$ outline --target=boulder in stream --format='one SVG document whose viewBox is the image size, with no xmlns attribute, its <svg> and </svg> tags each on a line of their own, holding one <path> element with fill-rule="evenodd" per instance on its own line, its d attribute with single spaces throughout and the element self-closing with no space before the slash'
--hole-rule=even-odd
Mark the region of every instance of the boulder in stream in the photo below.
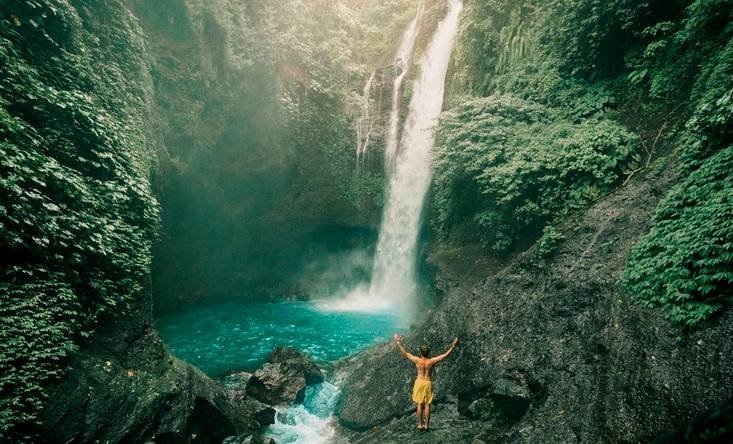
<svg viewBox="0 0 733 444">
<path fill-rule="evenodd" d="M 302 402 L 304 398 L 306 383 L 305 378 L 301 372 L 294 368 L 286 365 L 268 363 L 256 371 L 246 384 L 246 393 L 256 399 L 271 405 L 297 403 Z"/>
<path fill-rule="evenodd" d="M 292 347 L 286 346 L 278 346 L 270 353 L 267 359 L 269 363 L 282 364 L 292 367 L 303 373 L 307 385 L 319 383 L 324 381 L 323 373 L 312 358 L 306 354 Z"/>
<path fill-rule="evenodd" d="M 291 347 L 282 346 L 274 349 L 270 354 L 267 362 L 249 378 L 246 384 L 246 393 L 250 396 L 265 403 L 272 405 L 298 403 L 303 402 L 304 398 L 306 385 L 322 382 L 323 378 L 322 372 L 311 358 L 305 354 Z"/>
</svg>

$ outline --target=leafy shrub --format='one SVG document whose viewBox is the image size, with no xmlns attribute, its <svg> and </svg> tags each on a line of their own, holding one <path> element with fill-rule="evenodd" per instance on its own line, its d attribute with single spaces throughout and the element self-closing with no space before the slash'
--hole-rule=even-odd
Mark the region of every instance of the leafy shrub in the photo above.
<svg viewBox="0 0 733 444">
<path fill-rule="evenodd" d="M 725 45 L 729 40 L 733 30 L 730 24 L 730 2 L 726 0 L 696 0 L 683 7 L 679 3 L 670 7 L 668 19 L 655 17 L 659 20 L 636 31 L 641 45 L 630 50 L 626 57 L 627 79 L 630 83 L 638 85 L 647 91 L 653 106 L 660 107 L 672 107 L 696 99 L 696 92 L 690 93 L 690 87 L 695 83 L 705 79 L 707 73 L 699 71 L 699 66 L 706 65 L 710 66 L 709 60 L 718 56 L 721 44 Z M 668 20 L 680 15 L 682 20 Z"/>
<path fill-rule="evenodd" d="M 708 318 L 728 303 L 733 293 L 733 146 L 728 146 L 704 162 L 701 167 L 693 172 L 673 188 L 658 206 L 654 219 L 654 229 L 635 246 L 630 254 L 623 279 L 633 298 L 648 308 L 661 308 L 670 320 L 678 324 L 693 326 Z"/>
<path fill-rule="evenodd" d="M 435 153 L 435 224 L 438 232 L 444 236 L 457 227 L 469 225 L 476 228 L 483 244 L 494 252 L 506 252 L 521 238 L 535 238 L 547 224 L 557 220 L 572 209 L 582 207 L 602 196 L 616 184 L 624 168 L 632 159 L 637 147 L 637 138 L 621 126 L 607 119 L 588 119 L 575 123 L 562 117 L 558 111 L 509 95 L 495 95 L 490 97 L 469 100 L 444 114 L 440 123 Z"/>
<path fill-rule="evenodd" d="M 538 259 L 547 259 L 555 255 L 560 245 L 565 239 L 564 235 L 551 226 L 546 226 L 543 231 L 543 236 L 538 240 L 536 254 Z"/>
<path fill-rule="evenodd" d="M 632 297 L 647 307 L 661 309 L 672 322 L 691 327 L 698 325 L 729 303 L 733 286 L 733 140 L 733 41 L 727 40 L 716 53 L 708 50 L 708 57 L 697 76 L 689 100 L 693 102 L 693 112 L 681 139 L 681 180 L 660 203 L 655 214 L 653 230 L 634 247 L 630 254 L 622 280 Z M 719 15 L 720 2 L 696 2 L 687 10 L 706 12 L 688 18 L 683 27 L 684 39 L 698 38 L 701 31 L 690 27 L 690 22 L 709 24 L 711 12 L 713 16 Z"/>
</svg>

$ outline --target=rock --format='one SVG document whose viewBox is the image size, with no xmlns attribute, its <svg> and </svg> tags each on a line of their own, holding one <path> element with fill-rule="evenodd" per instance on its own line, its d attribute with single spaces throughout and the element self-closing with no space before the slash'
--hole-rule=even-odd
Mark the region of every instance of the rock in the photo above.
<svg viewBox="0 0 733 444">
<path fill-rule="evenodd" d="M 274 423 L 276 411 L 270 406 L 250 397 L 246 392 L 247 384 L 252 377 L 252 373 L 242 372 L 227 375 L 224 382 L 227 396 L 237 407 L 237 411 L 241 416 L 254 418 L 262 427 Z"/>
<path fill-rule="evenodd" d="M 43 427 L 39 434 L 50 442 L 93 442 L 99 437 L 103 437 L 105 442 L 219 442 L 229 435 L 253 433 L 260 427 L 258 421 L 264 419 L 253 409 L 246 410 L 228 397 L 223 386 L 207 377 L 196 368 L 170 356 L 151 326 L 129 342 L 120 341 L 121 322 L 133 329 L 138 321 L 121 318 L 105 324 L 105 328 L 98 329 L 95 343 L 80 349 L 69 359 L 73 369 L 57 384 L 49 388 L 50 396 L 42 415 Z"/>
<path fill-rule="evenodd" d="M 276 411 L 270 406 L 252 398 L 247 397 L 236 402 L 236 410 L 240 416 L 254 418 L 261 427 L 276 423 L 275 420 Z"/>
<path fill-rule="evenodd" d="M 256 399 L 271 405 L 275 405 L 287 403 L 299 403 L 303 401 L 305 392 L 306 382 L 303 372 L 286 364 L 276 364 L 268 363 L 256 371 L 248 381 L 246 387 L 246 393 Z"/>
<path fill-rule="evenodd" d="M 228 437 L 222 441 L 222 444 L 276 444 L 276 442 L 273 438 L 269 437 L 264 437 L 260 435 L 243 435 L 241 436 L 232 436 Z"/>
<path fill-rule="evenodd" d="M 652 444 L 668 444 L 687 443 L 704 444 L 727 443 L 733 442 L 733 398 L 729 398 L 728 400 L 708 410 L 691 421 L 675 430 L 658 437 L 654 440 Z"/>
<path fill-rule="evenodd" d="M 630 249 L 647 231 L 659 198 L 664 195 L 675 175 L 672 167 L 630 184 L 569 218 L 560 230 L 568 236 L 559 254 L 539 267 L 531 264 L 532 248 L 509 262 L 493 268 L 489 259 L 462 259 L 486 263 L 483 276 L 466 277 L 452 262 L 463 252 L 445 254 L 438 264 L 444 292 L 442 302 L 415 330 L 405 335 L 405 344 L 413 349 L 425 340 L 438 354 L 451 337 L 458 336 L 463 342 L 449 358 L 435 368 L 434 383 L 436 390 L 434 428 L 451 419 L 438 416 L 441 409 L 456 405 L 466 436 L 455 442 L 494 441 L 483 438 L 485 432 L 502 437 L 495 442 L 524 443 L 549 442 L 646 442 L 695 418 L 704 411 L 733 397 L 733 311 L 727 310 L 703 328 L 691 333 L 671 326 L 662 313 L 632 304 L 616 284 Z M 408 397 L 415 369 L 399 355 L 393 344 L 380 344 L 340 363 L 336 370 L 343 388 L 337 414 L 340 424 L 355 431 L 351 442 L 399 442 L 411 442 L 397 438 L 414 418 L 414 408 Z M 677 442 L 684 432 L 661 442 Z M 379 438 L 371 434 L 379 427 Z"/>
<path fill-rule="evenodd" d="M 501 396 L 509 398 L 520 399 L 529 399 L 531 396 L 531 392 L 527 384 L 518 382 L 505 377 L 502 377 L 495 381 L 492 393 L 497 396 Z"/>
<path fill-rule="evenodd" d="M 237 372 L 226 376 L 224 380 L 224 384 L 227 388 L 236 389 L 240 388 L 243 389 L 253 374 L 246 372 Z"/>
<path fill-rule="evenodd" d="M 278 412 L 277 415 L 277 419 L 280 423 L 290 425 L 295 425 L 296 423 L 295 417 L 291 414 L 284 412 Z"/>
<path fill-rule="evenodd" d="M 297 369 L 302 372 L 308 385 L 323 382 L 324 377 L 322 372 L 313 359 L 304 353 L 294 348 L 287 346 L 279 346 L 272 350 L 267 359 L 269 363 L 284 364 Z"/>
<path fill-rule="evenodd" d="M 304 398 L 306 385 L 318 383 L 324 380 L 323 373 L 309 356 L 291 347 L 281 346 L 274 349 L 268 357 L 268 362 L 252 375 L 244 374 L 231 375 L 229 380 L 233 385 L 246 380 L 245 390 L 248 395 L 258 400 L 271 405 L 295 403 L 301 403 Z"/>
</svg>

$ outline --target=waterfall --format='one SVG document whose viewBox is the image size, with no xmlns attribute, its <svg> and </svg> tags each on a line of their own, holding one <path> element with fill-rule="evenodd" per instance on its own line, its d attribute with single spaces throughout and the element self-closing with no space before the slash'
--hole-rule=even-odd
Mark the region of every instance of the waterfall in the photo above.
<svg viewBox="0 0 733 444">
<path fill-rule="evenodd" d="M 372 129 L 374 123 L 371 114 L 371 106 L 370 101 L 371 91 L 375 76 L 376 71 L 372 71 L 371 75 L 365 84 L 362 97 L 362 109 L 361 116 L 358 120 L 356 126 L 357 136 L 356 153 L 357 167 L 359 167 L 367 151 Z"/>
<path fill-rule="evenodd" d="M 417 235 L 420 229 L 421 215 L 431 178 L 430 163 L 430 150 L 434 141 L 435 126 L 442 108 L 445 79 L 455 36 L 458 30 L 459 16 L 463 6 L 460 0 L 449 0 L 449 9 L 445 18 L 439 23 L 420 63 L 420 74 L 415 84 L 399 148 L 397 144 L 397 130 L 394 129 L 394 140 L 392 167 L 387 170 L 389 176 L 386 200 L 373 266 L 371 282 L 357 287 L 342 299 L 324 304 L 324 308 L 335 310 L 362 310 L 366 311 L 395 310 L 409 317 L 414 308 L 416 292 Z M 418 9 L 418 16 L 408 28 L 407 35 L 412 33 L 411 28 L 415 26 L 422 10 Z M 403 39 L 403 44 L 411 50 L 413 37 Z M 390 127 L 390 139 L 393 132 Z"/>
<path fill-rule="evenodd" d="M 424 1 L 420 0 L 417 11 L 415 16 L 406 29 L 394 58 L 394 67 L 397 74 L 393 82 L 392 99 L 387 138 L 384 157 L 386 170 L 390 171 L 394 164 L 395 156 L 397 152 L 399 134 L 400 100 L 402 93 L 401 87 L 409 68 L 415 42 L 419 28 L 418 24 L 424 8 Z"/>
<path fill-rule="evenodd" d="M 421 62 L 421 73 L 415 84 L 401 143 L 401 148 L 395 159 L 394 168 L 390 175 L 387 200 L 383 215 L 375 257 L 369 294 L 395 307 L 406 311 L 412 308 L 416 287 L 416 272 L 417 240 L 425 196 L 428 190 L 431 176 L 430 163 L 430 150 L 433 144 L 435 127 L 442 108 L 445 79 L 455 36 L 457 32 L 462 3 L 458 0 L 450 0 L 448 14 L 439 24 Z"/>
</svg>

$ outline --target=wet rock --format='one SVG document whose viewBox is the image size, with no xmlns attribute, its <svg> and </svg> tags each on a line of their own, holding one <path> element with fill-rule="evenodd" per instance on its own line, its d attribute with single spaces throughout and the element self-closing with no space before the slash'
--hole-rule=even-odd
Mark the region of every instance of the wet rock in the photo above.
<svg viewBox="0 0 733 444">
<path fill-rule="evenodd" d="M 433 427 L 453 421 L 465 432 L 460 441 L 446 435 L 444 442 L 495 441 L 482 436 L 499 436 L 498 442 L 519 443 L 554 442 L 646 442 L 689 421 L 733 395 L 733 311 L 726 311 L 704 328 L 690 333 L 671 326 L 662 313 L 632 304 L 616 285 L 629 250 L 648 230 L 655 207 L 675 176 L 672 168 L 631 184 L 569 218 L 561 228 L 567 237 L 554 258 L 540 266 L 531 262 L 532 248 L 507 263 L 493 268 L 487 259 L 483 278 L 462 276 L 462 268 L 452 264 L 457 253 L 446 251 L 438 264 L 443 294 L 442 304 L 426 316 L 425 323 L 404 336 L 406 347 L 414 349 L 423 341 L 438 353 L 451 337 L 457 336 L 463 341 L 453 355 L 437 366 L 434 374 L 435 398 Z M 408 397 L 415 369 L 398 354 L 393 344 L 380 344 L 340 363 L 336 370 L 344 388 L 337 412 L 340 424 L 354 431 L 355 442 L 409 442 L 414 409 Z M 456 405 L 459 417 L 438 417 L 441 407 Z M 613 240 L 613 249 L 603 246 Z"/>
<path fill-rule="evenodd" d="M 102 436 L 105 442 L 219 442 L 229 435 L 253 433 L 259 428 L 254 409 L 244 410 L 241 405 L 228 397 L 223 386 L 207 377 L 197 369 L 169 355 L 152 327 L 128 343 L 120 341 L 121 322 L 133 329 L 137 320 L 118 319 L 97 332 L 94 343 L 75 353 L 69 361 L 72 368 L 59 383 L 49 388 L 51 395 L 42 416 L 43 428 L 39 434 L 50 442 L 93 442 Z"/>
<path fill-rule="evenodd" d="M 253 418 L 259 425 L 261 427 L 274 424 L 276 412 L 272 407 L 257 400 L 244 395 L 244 390 L 242 390 L 241 394 L 230 398 L 236 407 L 234 408 L 239 416 Z"/>
<path fill-rule="evenodd" d="M 224 383 L 227 388 L 235 389 L 240 388 L 244 388 L 251 377 L 253 373 L 243 372 L 238 372 L 225 376 Z"/>
<path fill-rule="evenodd" d="M 227 376 L 224 382 L 227 396 L 237 407 L 237 411 L 241 416 L 254 418 L 260 426 L 265 426 L 274 423 L 276 412 L 272 407 L 257 400 L 246 393 L 247 384 L 252 377 L 252 373 L 243 372 L 239 372 Z"/>
<path fill-rule="evenodd" d="M 260 435 L 244 435 L 242 436 L 232 436 L 228 437 L 222 441 L 222 444 L 276 444 L 276 442 L 273 438 L 269 437 L 265 437 Z"/>
<path fill-rule="evenodd" d="M 304 399 L 306 385 L 318 383 L 324 380 L 323 373 L 309 356 L 291 347 L 281 346 L 274 349 L 268 357 L 268 362 L 259 369 L 252 375 L 243 374 L 231 375 L 231 380 L 246 381 L 245 390 L 248 395 L 258 400 L 271 405 L 299 403 Z"/>
<path fill-rule="evenodd" d="M 267 359 L 269 363 L 283 364 L 298 370 L 303 373 L 307 385 L 323 382 L 324 378 L 322 371 L 316 364 L 314 360 L 306 354 L 294 348 L 287 346 L 278 346 L 269 355 Z"/>
<path fill-rule="evenodd" d="M 306 382 L 303 372 L 296 367 L 292 367 L 286 364 L 276 364 L 268 363 L 256 371 L 248 381 L 246 387 L 246 393 L 256 399 L 265 403 L 272 405 L 298 403 L 303 401 L 305 392 Z"/>
<path fill-rule="evenodd" d="M 295 417 L 291 414 L 284 412 L 278 412 L 277 415 L 277 420 L 282 424 L 291 425 L 295 425 L 296 421 Z"/>
</svg>

